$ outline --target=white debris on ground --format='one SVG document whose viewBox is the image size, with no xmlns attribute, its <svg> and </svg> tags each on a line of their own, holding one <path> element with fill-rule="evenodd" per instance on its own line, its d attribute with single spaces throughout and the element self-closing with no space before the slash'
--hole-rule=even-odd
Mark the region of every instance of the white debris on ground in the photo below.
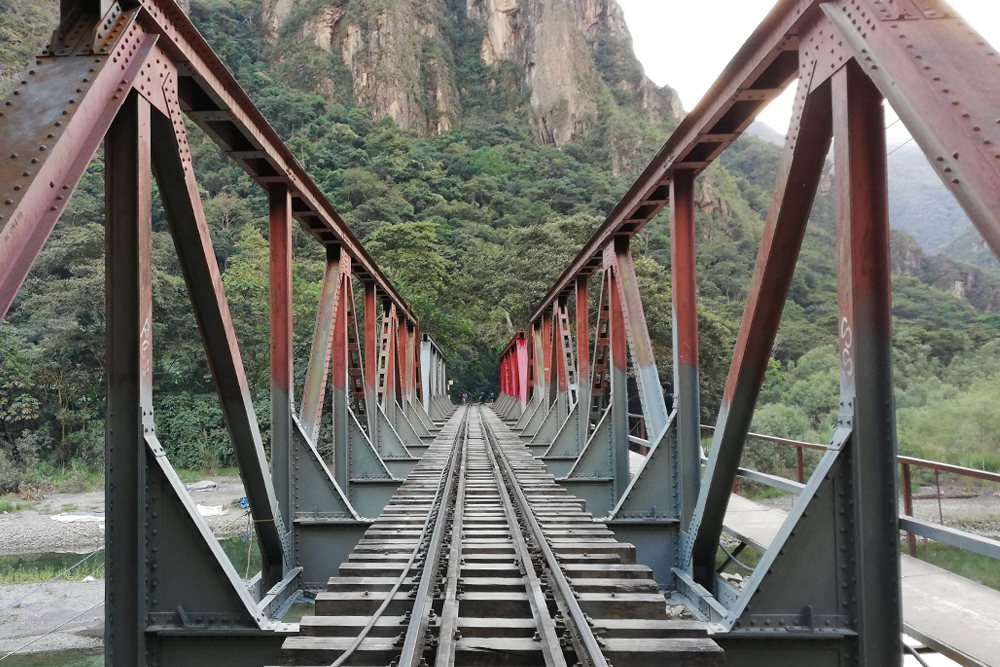
<svg viewBox="0 0 1000 667">
<path fill-rule="evenodd" d="M 105 516 L 103 512 L 88 512 L 77 511 L 73 512 L 66 512 L 51 516 L 52 520 L 62 523 L 101 523 L 105 522 Z"/>
<path fill-rule="evenodd" d="M 87 492 L 46 494 L 41 500 L 34 501 L 30 509 L 0 514 L 0 555 L 10 555 L 55 552 L 73 552 L 88 553 L 104 544 L 105 522 L 105 492 L 101 489 Z M 235 509 L 236 501 L 246 495 L 239 477 L 218 477 L 192 484 L 189 492 L 195 502 L 207 507 L 222 508 L 201 514 L 220 538 L 246 534 L 246 521 L 233 521 L 243 510 Z"/>
<path fill-rule="evenodd" d="M 221 516 L 226 514 L 230 511 L 222 505 L 214 505 L 210 506 L 198 504 L 196 506 L 200 515 L 204 517 L 215 516 Z"/>
</svg>

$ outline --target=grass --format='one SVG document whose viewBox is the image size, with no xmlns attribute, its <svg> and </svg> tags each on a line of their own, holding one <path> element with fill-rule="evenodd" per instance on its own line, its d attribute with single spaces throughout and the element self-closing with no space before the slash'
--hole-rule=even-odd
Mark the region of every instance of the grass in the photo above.
<svg viewBox="0 0 1000 667">
<path fill-rule="evenodd" d="M 74 649 L 66 651 L 15 654 L 3 661 L 4 667 L 103 667 L 104 663 L 103 652 L 99 649 Z"/>
<path fill-rule="evenodd" d="M 779 489 L 759 484 L 751 483 L 747 483 L 743 481 L 743 487 L 739 494 L 751 500 L 758 500 L 780 498 L 789 495 L 788 493 Z"/>
<path fill-rule="evenodd" d="M 79 510 L 79 507 L 75 504 L 63 504 L 61 507 L 60 512 L 64 513 L 67 512 L 74 512 Z"/>
<path fill-rule="evenodd" d="M 9 556 L 0 556 L 0 584 L 11 584 L 41 583 L 47 581 L 83 559 L 86 554 L 64 553 L 44 553 Z M 71 572 L 60 578 L 60 581 L 78 581 L 88 576 L 100 579 L 104 577 L 104 553 L 102 552 L 93 556 Z"/>
<path fill-rule="evenodd" d="M 918 538 L 916 553 L 917 558 L 979 583 L 996 590 L 1000 591 L 1000 562 L 991 558 L 959 549 L 948 545 L 931 541 L 924 541 Z M 905 541 L 901 547 L 906 552 Z"/>
<path fill-rule="evenodd" d="M 751 568 L 756 568 L 764 554 L 749 546 L 748 546 L 736 557 L 741 563 Z M 742 567 L 730 562 L 723 571 L 730 573 L 737 573 L 747 578 L 750 573 Z M 721 546 L 717 553 L 717 567 L 721 565 L 728 558 Z M 730 549 L 731 553 L 734 550 Z"/>
<path fill-rule="evenodd" d="M 8 495 L 6 496 L 0 497 L 0 513 L 8 513 L 15 512 L 31 508 L 31 503 L 21 502 L 21 499 L 15 495 Z"/>
<path fill-rule="evenodd" d="M 204 469 L 200 470 L 190 469 L 176 469 L 178 476 L 182 483 L 187 484 L 210 478 L 224 476 L 239 476 L 239 469 L 235 467 L 229 467 L 227 468 L 220 468 L 212 470 Z"/>
</svg>

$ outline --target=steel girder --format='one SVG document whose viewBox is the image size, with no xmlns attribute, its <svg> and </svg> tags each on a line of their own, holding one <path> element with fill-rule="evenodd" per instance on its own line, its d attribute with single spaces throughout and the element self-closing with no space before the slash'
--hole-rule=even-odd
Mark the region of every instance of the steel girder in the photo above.
<svg viewBox="0 0 1000 667">
<path fill-rule="evenodd" d="M 106 655 L 110 665 L 260 665 L 277 663 L 280 643 L 295 628 L 275 621 L 302 591 L 321 588 L 369 525 L 360 515 L 376 516 L 400 481 L 377 453 L 378 409 L 362 368 L 362 339 L 366 364 L 378 349 L 376 302 L 383 300 L 397 313 L 401 353 L 388 361 L 402 383 L 396 388 L 409 414 L 427 433 L 434 424 L 416 407 L 423 398 L 448 415 L 444 354 L 424 335 L 434 352 L 428 389 L 417 345 L 420 326 L 408 307 L 177 6 L 156 0 L 122 3 L 63 0 L 61 23 L 48 47 L 35 58 L 0 109 L 0 140 L 11 156 L 0 163 L 0 314 L 5 314 L 92 156 L 104 140 L 106 173 L 107 366 L 106 489 L 107 513 Z M 156 436 L 152 397 L 151 184 L 154 175 L 247 493 L 265 568 L 248 586 L 237 574 L 178 478 Z M 193 172 L 184 125 L 185 117 L 194 121 L 269 194 L 272 461 L 268 464 Z M 328 260 L 301 416 L 295 412 L 291 340 L 291 225 L 294 218 L 328 250 Z M 331 389 L 333 460 L 328 462 L 317 448 L 327 382 Z M 366 286 L 365 339 L 359 337 L 351 276 Z"/>
<path fill-rule="evenodd" d="M 618 238 L 632 236 L 671 202 L 675 385 L 679 412 L 645 462 L 664 481 L 679 531 L 651 535 L 620 524 L 614 527 L 663 562 L 676 563 L 666 578 L 656 577 L 716 627 L 715 639 L 727 649 L 727 664 L 893 665 L 901 663 L 899 579 L 891 352 L 883 97 L 888 100 L 995 253 L 1000 251 L 1000 129 L 1000 77 L 998 53 L 940 0 L 781 0 L 533 312 L 530 321 L 537 322 L 581 279 L 607 266 L 604 259 Z M 842 411 L 838 428 L 785 525 L 742 591 L 716 576 L 716 557 L 725 511 L 809 214 L 831 142 L 835 140 Z M 799 91 L 713 443 L 702 482 L 697 430 L 697 328 L 693 255 L 692 181 L 796 78 Z M 602 311 L 593 361 L 595 379 L 604 375 L 604 315 Z M 608 430 L 600 393 L 590 397 L 603 419 L 597 427 Z M 666 444 L 673 456 L 655 456 Z"/>
</svg>

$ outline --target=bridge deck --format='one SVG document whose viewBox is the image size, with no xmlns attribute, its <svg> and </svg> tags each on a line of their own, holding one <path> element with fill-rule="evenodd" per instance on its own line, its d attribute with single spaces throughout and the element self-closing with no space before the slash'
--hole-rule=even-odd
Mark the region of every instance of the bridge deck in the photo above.
<svg viewBox="0 0 1000 667">
<path fill-rule="evenodd" d="M 964 665 L 992 667 L 1000 667 L 1000 619 L 995 615 L 1000 606 L 1000 592 L 933 565 L 902 554 L 901 562 L 904 623 L 907 633 L 939 652 Z M 787 516 L 786 512 L 765 506 L 737 495 L 732 495 L 726 515 L 726 531 L 760 551 L 766 550 Z"/>
</svg>

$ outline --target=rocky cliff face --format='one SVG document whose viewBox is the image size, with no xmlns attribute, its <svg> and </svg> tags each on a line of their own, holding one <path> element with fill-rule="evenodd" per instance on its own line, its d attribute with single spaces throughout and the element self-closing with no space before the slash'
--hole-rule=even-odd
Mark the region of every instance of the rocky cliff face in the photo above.
<svg viewBox="0 0 1000 667">
<path fill-rule="evenodd" d="M 316 91 L 331 98 L 346 92 L 338 89 L 334 68 L 341 66 L 350 73 L 352 102 L 370 108 L 376 120 L 389 116 L 400 126 L 424 133 L 448 132 L 463 108 L 455 69 L 456 35 L 473 35 L 480 63 L 489 71 L 499 73 L 506 64 L 523 73 L 531 119 L 542 140 L 559 146 L 596 128 L 602 113 L 613 107 L 629 108 L 656 125 L 673 123 L 684 113 L 674 90 L 658 87 L 647 78 L 632 51 L 631 38 L 617 0 L 345 0 L 264 0 L 262 19 L 267 39 L 289 48 L 313 48 L 331 56 L 330 73 L 315 84 Z M 493 76 L 486 84 L 491 92 L 498 86 L 510 85 L 509 77 Z M 447 30 L 460 24 L 465 30 Z"/>
</svg>

